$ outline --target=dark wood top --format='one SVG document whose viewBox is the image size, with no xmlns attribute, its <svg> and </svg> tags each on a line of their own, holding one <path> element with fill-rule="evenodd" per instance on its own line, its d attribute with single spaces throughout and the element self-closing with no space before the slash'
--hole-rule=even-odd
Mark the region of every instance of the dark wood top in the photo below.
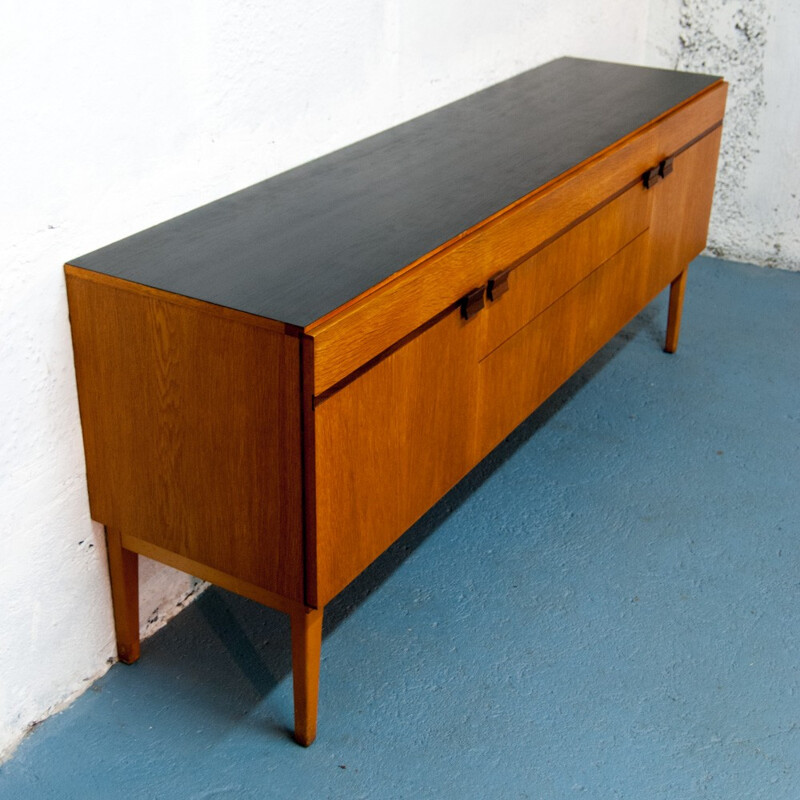
<svg viewBox="0 0 800 800">
<path fill-rule="evenodd" d="M 303 327 L 323 316 L 468 229 L 720 80 L 715 77 L 563 57 L 424 115 L 69 262 L 83 268 Z"/>
</svg>

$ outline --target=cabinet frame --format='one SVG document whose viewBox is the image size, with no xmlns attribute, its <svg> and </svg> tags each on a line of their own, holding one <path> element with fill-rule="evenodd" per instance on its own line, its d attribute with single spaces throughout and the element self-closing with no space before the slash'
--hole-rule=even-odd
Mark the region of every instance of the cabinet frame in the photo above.
<svg viewBox="0 0 800 800">
<path fill-rule="evenodd" d="M 671 100 L 615 139 L 468 226 L 305 323 L 208 300 L 227 291 L 213 282 L 249 278 L 230 274 L 195 250 L 199 274 L 212 276 L 203 292 L 176 291 L 187 282 L 185 265 L 164 278 L 148 266 L 148 259 L 168 259 L 178 238 L 194 228 L 192 214 L 65 265 L 92 518 L 105 525 L 119 659 L 129 663 L 139 658 L 138 555 L 144 555 L 284 612 L 291 620 L 296 740 L 308 746 L 316 734 L 323 607 L 667 285 L 671 286 L 665 350 L 676 351 L 688 263 L 705 245 L 727 86 L 722 80 L 602 64 L 591 69 L 631 81 L 631 102 L 653 103 L 650 86 L 662 87 Z M 487 96 L 509 104 L 547 97 L 590 63 L 565 58 L 424 117 L 423 130 L 481 106 Z M 229 208 L 246 208 L 271 192 L 269 181 L 195 212 L 199 238 L 203 221 L 222 219 L 232 246 L 259 253 L 230 218 Z M 414 121 L 384 134 L 387 151 L 414 152 L 407 137 L 419 129 Z M 535 375 L 512 386 L 507 379 L 523 366 L 517 351 L 534 360 Z M 514 299 L 523 290 L 549 292 L 539 303 Z M 620 226 L 619 242 L 600 245 L 610 224 Z M 332 172 L 347 164 L 348 150 L 328 157 Z M 297 292 L 283 275 L 276 294 Z M 582 262 L 559 273 L 559 257 Z M 273 179 L 282 193 L 295 177 Z M 637 121 L 634 107 L 617 110 Z M 576 111 L 566 103 L 562 112 L 572 120 Z"/>
</svg>

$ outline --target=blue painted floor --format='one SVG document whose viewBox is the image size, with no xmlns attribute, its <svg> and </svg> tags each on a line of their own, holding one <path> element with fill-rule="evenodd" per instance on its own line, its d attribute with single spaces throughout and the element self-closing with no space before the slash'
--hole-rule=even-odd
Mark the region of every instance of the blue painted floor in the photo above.
<svg viewBox="0 0 800 800">
<path fill-rule="evenodd" d="M 798 799 L 800 790 L 800 275 L 699 258 L 691 268 L 680 349 L 674 357 L 661 353 L 666 296 L 659 298 L 328 608 L 324 640 L 318 741 L 307 751 L 293 744 L 288 620 L 278 613 L 213 588 L 143 646 L 139 664 L 115 666 L 68 710 L 39 725 L 0 772 L 0 798 L 504 798 L 743 798 Z"/>
</svg>

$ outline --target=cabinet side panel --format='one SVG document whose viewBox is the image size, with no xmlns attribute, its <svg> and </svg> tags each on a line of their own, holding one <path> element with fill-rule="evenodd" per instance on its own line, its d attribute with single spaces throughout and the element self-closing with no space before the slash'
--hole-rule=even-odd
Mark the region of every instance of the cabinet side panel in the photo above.
<svg viewBox="0 0 800 800">
<path fill-rule="evenodd" d="M 303 600 L 303 586 L 299 342 L 295 337 L 150 296 L 94 282 L 67 273 L 67 284 L 92 517 L 109 527 L 291 599 Z"/>
</svg>

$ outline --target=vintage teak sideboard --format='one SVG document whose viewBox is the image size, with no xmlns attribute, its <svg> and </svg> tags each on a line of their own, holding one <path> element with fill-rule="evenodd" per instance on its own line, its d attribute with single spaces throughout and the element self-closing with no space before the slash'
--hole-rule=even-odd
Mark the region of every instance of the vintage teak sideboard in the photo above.
<svg viewBox="0 0 800 800">
<path fill-rule="evenodd" d="M 562 58 L 72 261 L 65 267 L 92 518 L 105 525 L 119 658 L 129 663 L 139 656 L 137 561 L 139 553 L 286 612 L 291 621 L 296 740 L 307 745 L 315 738 L 323 607 L 662 290 L 671 284 L 665 350 L 673 352 L 677 343 L 688 263 L 705 245 L 727 85 L 718 77 Z"/>
</svg>

